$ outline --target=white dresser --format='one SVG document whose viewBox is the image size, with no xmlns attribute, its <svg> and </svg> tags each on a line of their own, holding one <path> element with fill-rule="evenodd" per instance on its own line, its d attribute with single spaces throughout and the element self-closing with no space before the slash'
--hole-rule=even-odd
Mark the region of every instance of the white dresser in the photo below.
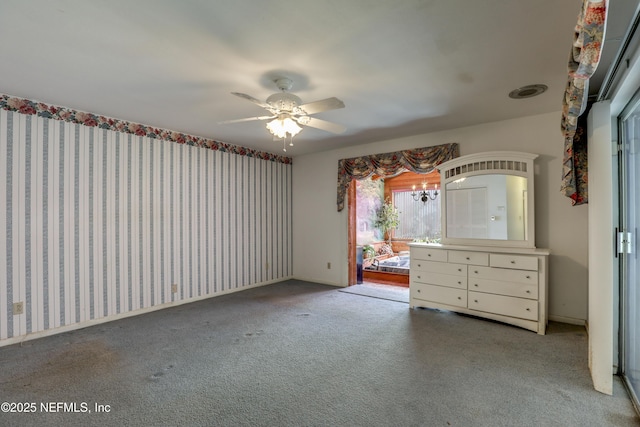
<svg viewBox="0 0 640 427">
<path fill-rule="evenodd" d="M 410 308 L 423 307 L 444 309 L 499 321 L 531 330 L 541 334 L 545 333 L 548 316 L 547 312 L 548 260 L 549 251 L 544 249 L 510 248 L 411 243 L 410 248 Z"/>
</svg>

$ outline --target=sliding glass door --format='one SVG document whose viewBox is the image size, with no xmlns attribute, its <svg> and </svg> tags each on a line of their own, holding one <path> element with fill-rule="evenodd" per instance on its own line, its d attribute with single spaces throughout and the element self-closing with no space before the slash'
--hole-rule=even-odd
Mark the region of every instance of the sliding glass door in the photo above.
<svg viewBox="0 0 640 427">
<path fill-rule="evenodd" d="M 640 208 L 640 97 L 636 96 L 624 111 L 620 118 L 620 131 L 622 147 L 620 159 L 620 193 L 621 232 L 618 237 L 621 266 L 621 308 L 621 372 L 634 400 L 637 408 L 640 395 L 640 256 L 639 252 Z"/>
</svg>

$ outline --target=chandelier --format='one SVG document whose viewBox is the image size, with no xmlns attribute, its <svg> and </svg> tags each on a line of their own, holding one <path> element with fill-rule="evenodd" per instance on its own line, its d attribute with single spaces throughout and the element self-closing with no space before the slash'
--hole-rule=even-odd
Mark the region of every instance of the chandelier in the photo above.
<svg viewBox="0 0 640 427">
<path fill-rule="evenodd" d="M 414 184 L 413 186 L 411 195 L 414 201 L 421 201 L 425 203 L 430 200 L 435 200 L 439 194 L 438 189 L 438 184 L 435 184 L 435 190 L 427 190 L 427 183 L 422 183 L 422 191 L 416 194 L 416 187 Z"/>
</svg>

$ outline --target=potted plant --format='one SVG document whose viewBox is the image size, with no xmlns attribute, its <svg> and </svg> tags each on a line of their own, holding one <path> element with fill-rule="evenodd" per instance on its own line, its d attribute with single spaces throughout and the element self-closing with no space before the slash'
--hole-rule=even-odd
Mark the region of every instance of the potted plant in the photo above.
<svg viewBox="0 0 640 427">
<path fill-rule="evenodd" d="M 374 258 L 376 254 L 375 248 L 371 245 L 364 245 L 363 248 L 363 256 L 365 259 L 368 258 Z"/>
<path fill-rule="evenodd" d="M 391 242 L 391 236 L 390 231 L 399 225 L 399 213 L 397 209 L 388 198 L 387 198 L 382 206 L 377 210 L 374 226 L 382 231 L 384 239 L 390 244 Z"/>
</svg>

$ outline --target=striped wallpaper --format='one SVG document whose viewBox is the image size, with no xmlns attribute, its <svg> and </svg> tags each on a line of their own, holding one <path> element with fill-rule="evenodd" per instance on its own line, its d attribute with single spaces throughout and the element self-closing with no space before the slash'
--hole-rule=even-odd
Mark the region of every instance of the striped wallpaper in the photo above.
<svg viewBox="0 0 640 427">
<path fill-rule="evenodd" d="M 0 228 L 7 236 L 0 240 L 0 341 L 98 319 L 107 320 L 112 317 L 169 303 L 201 298 L 292 277 L 291 218 L 291 165 L 252 157 L 180 144 L 172 142 L 0 109 L 0 204 Z M 13 307 L 16 302 L 24 302 L 24 314 L 14 314 Z M 177 284 L 177 293 L 171 293 L 172 284 Z"/>
</svg>

